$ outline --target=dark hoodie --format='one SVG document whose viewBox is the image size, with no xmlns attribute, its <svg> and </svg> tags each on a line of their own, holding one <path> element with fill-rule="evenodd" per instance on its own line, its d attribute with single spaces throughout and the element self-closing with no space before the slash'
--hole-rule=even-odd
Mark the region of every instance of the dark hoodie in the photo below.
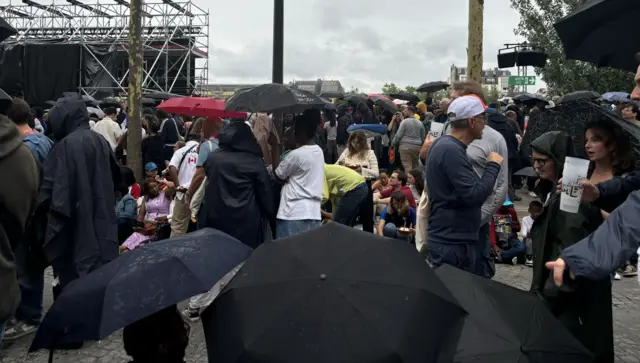
<svg viewBox="0 0 640 363">
<path fill-rule="evenodd" d="M 207 182 L 203 204 L 198 217 L 199 227 L 209 227 L 218 229 L 236 238 L 250 247 L 255 248 L 265 240 L 265 225 L 267 221 L 274 223 L 277 210 L 271 181 L 262 158 L 262 153 L 257 141 L 248 125 L 243 122 L 232 122 L 221 133 L 219 137 L 219 148 L 209 154 L 204 166 L 207 177 Z"/>
<path fill-rule="evenodd" d="M 518 142 L 516 137 L 516 133 L 513 127 L 510 126 L 508 118 L 499 113 L 489 115 L 488 120 L 488 125 L 492 128 L 500 133 L 504 138 L 508 149 L 509 165 L 511 165 L 513 159 L 518 159 Z"/>
<path fill-rule="evenodd" d="M 89 118 L 86 107 L 80 99 L 68 97 L 59 100 L 49 112 L 49 120 L 53 136 L 57 141 L 43 165 L 43 183 L 40 191 L 39 202 L 50 211 L 43 243 L 44 253 L 58 275 L 62 287 L 74 279 L 90 272 L 117 257 L 118 251 L 114 185 L 121 183 L 120 171 L 110 145 L 103 137 L 89 129 Z"/>
<path fill-rule="evenodd" d="M 0 114 L 0 174 L 4 176 L 0 193 L 0 323 L 4 321 L 13 315 L 20 301 L 20 291 L 17 279 L 17 271 L 14 252 L 23 239 L 27 223 L 35 208 L 37 196 L 39 174 L 37 164 L 31 151 L 23 144 L 22 139 L 14 123 L 5 116 Z"/>
<path fill-rule="evenodd" d="M 347 113 L 348 110 L 346 105 L 341 105 L 337 107 L 337 120 L 338 124 L 337 133 L 336 143 L 339 145 L 346 145 L 348 141 L 349 135 L 347 131 L 348 127 L 352 124 L 352 119 L 351 115 Z"/>
<path fill-rule="evenodd" d="M 609 278 L 601 281 L 578 280 L 573 284 L 568 284 L 558 287 L 554 284 L 550 271 L 545 268 L 545 263 L 557 259 L 563 250 L 590 235 L 602 223 L 603 219 L 600 209 L 588 203 L 581 203 L 578 213 L 568 213 L 560 210 L 560 194 L 556 192 L 557 180 L 562 177 L 562 171 L 566 156 L 572 156 L 573 148 L 571 140 L 564 132 L 555 131 L 546 133 L 534 140 L 531 144 L 532 149 L 551 158 L 556 166 L 557 174 L 554 181 L 540 181 L 538 191 L 545 201 L 542 213 L 534 222 L 530 235 L 532 239 L 534 257 L 533 276 L 531 290 L 549 302 L 552 311 L 582 343 L 592 351 L 596 357 L 595 362 L 613 362 L 613 334 L 611 284 Z"/>
</svg>

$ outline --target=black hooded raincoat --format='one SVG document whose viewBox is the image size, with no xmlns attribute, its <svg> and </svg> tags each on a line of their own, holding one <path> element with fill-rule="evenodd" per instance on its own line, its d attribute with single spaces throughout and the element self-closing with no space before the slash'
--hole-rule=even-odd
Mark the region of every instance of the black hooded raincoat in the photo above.
<svg viewBox="0 0 640 363">
<path fill-rule="evenodd" d="M 115 204 L 114 183 L 121 183 L 120 169 L 110 146 L 102 136 L 90 130 L 88 112 L 82 100 L 70 97 L 61 99 L 49 112 L 49 121 L 54 138 L 59 141 L 54 145 L 43 166 L 43 180 L 38 201 L 49 209 L 47 225 L 43 243 L 44 254 L 53 267 L 63 288 L 69 282 L 94 270 L 118 256 L 117 224 L 115 213 Z"/>
<path fill-rule="evenodd" d="M 271 239 L 266 234 L 266 222 L 275 223 L 276 207 L 276 199 L 273 192 L 272 183 L 263 160 L 261 149 L 249 126 L 242 122 L 232 122 L 222 132 L 219 137 L 219 148 L 210 154 L 204 166 L 207 177 L 207 183 L 204 200 L 198 219 L 199 227 L 209 227 L 218 229 L 236 238 L 254 249 L 266 239 Z"/>
<path fill-rule="evenodd" d="M 594 363 L 609 363 L 614 361 L 611 282 L 609 278 L 599 281 L 584 280 L 578 279 L 575 283 L 558 287 L 554 284 L 550 271 L 545 268 L 545 262 L 556 260 L 564 249 L 580 241 L 594 232 L 603 221 L 601 210 L 592 204 L 582 202 L 578 213 L 568 213 L 560 210 L 560 194 L 556 192 L 557 180 L 562 177 L 562 171 L 566 156 L 573 156 L 572 143 L 569 137 L 562 132 L 554 131 L 542 135 L 531 143 L 532 149 L 551 158 L 556 166 L 557 174 L 555 182 L 541 181 L 537 192 L 544 198 L 544 208 L 542 213 L 534 222 L 531 232 L 534 256 L 533 277 L 531 290 L 547 301 L 554 313 L 585 347 L 591 350 L 595 357 Z"/>
</svg>

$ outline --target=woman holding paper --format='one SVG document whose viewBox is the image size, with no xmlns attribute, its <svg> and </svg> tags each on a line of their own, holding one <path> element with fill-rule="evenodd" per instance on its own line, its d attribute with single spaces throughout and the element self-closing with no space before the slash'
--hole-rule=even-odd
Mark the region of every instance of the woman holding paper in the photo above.
<svg viewBox="0 0 640 363">
<path fill-rule="evenodd" d="M 544 205 L 542 213 L 534 222 L 530 235 L 532 239 L 534 256 L 533 275 L 531 290 L 548 303 L 551 310 L 584 345 L 592 351 L 598 363 L 614 363 L 611 283 L 609 279 L 594 281 L 586 280 L 578 281 L 573 285 L 565 285 L 558 287 L 554 282 L 549 270 L 545 269 L 545 262 L 558 258 L 563 249 L 583 239 L 593 232 L 603 220 L 600 209 L 589 203 L 580 202 L 580 195 L 579 179 L 587 177 L 588 161 L 570 157 L 574 155 L 571 138 L 563 132 L 553 131 L 542 135 L 531 143 L 532 162 L 540 180 L 537 191 L 542 198 Z M 561 194 L 557 192 L 555 186 L 564 173 L 564 181 L 573 181 L 563 186 Z M 562 211 L 571 209 L 575 207 L 573 212 Z M 579 170 L 582 165 L 584 170 Z"/>
</svg>

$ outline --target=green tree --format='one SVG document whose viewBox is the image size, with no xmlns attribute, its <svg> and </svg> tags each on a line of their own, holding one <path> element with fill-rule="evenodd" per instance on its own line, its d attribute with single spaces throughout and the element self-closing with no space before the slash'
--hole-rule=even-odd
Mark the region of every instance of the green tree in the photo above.
<svg viewBox="0 0 640 363">
<path fill-rule="evenodd" d="M 431 96 L 433 99 L 433 100 L 438 102 L 442 100 L 442 99 L 449 98 L 449 94 L 450 95 L 448 90 L 441 90 L 431 94 Z"/>
<path fill-rule="evenodd" d="M 417 87 L 409 85 L 405 87 L 405 91 L 409 93 L 415 94 L 419 93 L 417 91 Z"/>
<path fill-rule="evenodd" d="M 528 43 L 542 47 L 549 56 L 549 60 L 544 68 L 535 68 L 536 73 L 548 84 L 549 94 L 564 94 L 580 90 L 594 90 L 601 93 L 608 91 L 630 91 L 633 87 L 633 73 L 607 68 L 598 68 L 591 64 L 578 61 L 566 60 L 562 44 L 553 26 L 552 25 L 588 0 L 511 0 L 512 7 L 520 14 L 520 22 L 515 31 L 516 35 L 524 37 Z"/>
<path fill-rule="evenodd" d="M 393 83 L 385 83 L 385 84 L 382 88 L 382 94 L 387 95 L 397 93 L 402 90 Z"/>
<path fill-rule="evenodd" d="M 362 93 L 359 88 L 355 87 L 351 87 L 348 93 L 353 94 L 357 94 Z"/>
</svg>

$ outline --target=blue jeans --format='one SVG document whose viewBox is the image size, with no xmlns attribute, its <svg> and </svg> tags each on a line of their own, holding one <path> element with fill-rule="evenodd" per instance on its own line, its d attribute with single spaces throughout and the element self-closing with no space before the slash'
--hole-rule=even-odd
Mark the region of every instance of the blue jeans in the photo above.
<svg viewBox="0 0 640 363">
<path fill-rule="evenodd" d="M 509 242 L 510 248 L 507 250 L 503 250 L 500 257 L 501 257 L 502 261 L 508 261 L 512 259 L 517 256 L 524 255 L 526 251 L 526 247 L 525 243 L 517 239 L 510 239 Z"/>
<path fill-rule="evenodd" d="M 277 219 L 276 226 L 276 235 L 278 239 L 283 238 L 289 237 L 294 235 L 312 230 L 321 226 L 321 220 L 287 220 Z"/>
<path fill-rule="evenodd" d="M 384 236 L 389 238 L 396 239 L 412 243 L 413 236 L 411 235 L 403 235 L 398 233 L 396 225 L 392 223 L 386 223 L 384 227 L 383 228 L 383 234 Z"/>
<path fill-rule="evenodd" d="M 490 224 L 488 223 L 480 227 L 479 236 L 476 246 L 476 251 L 475 274 L 481 276 L 488 278 L 492 278 L 495 274 L 495 264 L 491 256 Z"/>
<path fill-rule="evenodd" d="M 44 272 L 38 273 L 32 274 L 19 277 L 19 281 L 21 293 L 21 301 L 15 315 L 16 320 L 27 323 L 27 324 L 36 326 L 40 324 L 43 312 L 43 300 L 44 278 Z"/>
<path fill-rule="evenodd" d="M 366 182 L 359 185 L 352 190 L 346 193 L 337 201 L 336 206 L 333 206 L 334 210 L 333 217 L 333 222 L 345 225 L 350 226 L 352 222 L 359 213 L 360 212 L 360 208 L 363 202 L 368 195 L 369 190 Z"/>
<path fill-rule="evenodd" d="M 435 243 L 430 240 L 427 246 L 429 253 L 429 263 L 435 268 L 446 264 L 475 274 L 477 243 L 459 244 L 449 244 Z"/>
</svg>

